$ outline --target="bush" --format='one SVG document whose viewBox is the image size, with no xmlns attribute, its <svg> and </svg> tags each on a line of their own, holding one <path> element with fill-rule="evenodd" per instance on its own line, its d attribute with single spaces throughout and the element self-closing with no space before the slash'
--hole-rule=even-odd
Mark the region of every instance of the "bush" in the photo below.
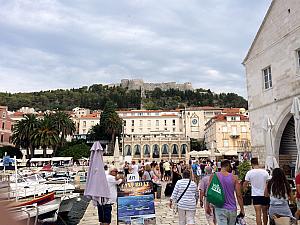
<svg viewBox="0 0 300 225">
<path fill-rule="evenodd" d="M 238 169 L 238 176 L 239 180 L 244 181 L 246 174 L 251 168 L 251 164 L 250 161 L 245 160 L 244 162 L 243 160 L 243 162 L 239 164 Z"/>
</svg>

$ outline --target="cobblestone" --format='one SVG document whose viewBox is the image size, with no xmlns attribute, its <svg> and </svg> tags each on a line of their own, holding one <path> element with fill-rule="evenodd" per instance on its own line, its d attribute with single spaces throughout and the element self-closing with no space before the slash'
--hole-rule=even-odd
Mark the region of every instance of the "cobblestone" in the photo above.
<svg viewBox="0 0 300 225">
<path fill-rule="evenodd" d="M 178 215 L 174 215 L 172 210 L 168 207 L 169 199 L 170 198 L 162 196 L 162 199 L 158 200 L 155 201 L 156 219 L 156 224 L 159 225 L 169 225 L 178 224 Z M 94 204 L 90 203 L 86 211 L 84 216 L 80 222 L 79 225 L 99 225 L 98 220 L 97 209 L 92 205 Z M 245 206 L 246 219 L 247 225 L 256 225 L 255 220 L 255 213 L 253 207 L 254 206 Z M 196 225 L 205 225 L 207 224 L 204 212 L 204 208 L 203 210 L 198 204 L 196 211 Z M 116 206 L 114 206 L 113 209 L 113 216 L 111 225 L 112 224 L 117 224 L 116 221 L 117 212 L 116 211 Z"/>
</svg>

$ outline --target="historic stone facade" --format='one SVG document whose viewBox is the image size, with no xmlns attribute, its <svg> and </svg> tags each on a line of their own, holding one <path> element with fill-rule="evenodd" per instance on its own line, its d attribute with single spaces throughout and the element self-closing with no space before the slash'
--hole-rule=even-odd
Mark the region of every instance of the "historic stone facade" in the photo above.
<svg viewBox="0 0 300 225">
<path fill-rule="evenodd" d="M 0 147 L 9 145 L 13 145 L 11 144 L 12 126 L 12 122 L 8 114 L 8 110 L 7 106 L 0 106 Z"/>
<path fill-rule="evenodd" d="M 282 164 L 285 162 L 291 162 L 295 161 L 295 155 L 296 147 L 293 129 L 293 120 L 291 112 L 292 101 L 294 97 L 300 96 L 300 0 L 273 0 L 245 59 L 243 63 L 246 69 L 247 86 L 249 106 L 251 130 L 251 139 L 254 154 L 258 155 L 261 159 L 265 159 L 265 146 L 263 124 L 267 116 L 273 121 L 274 125 L 272 133 L 273 145 L 276 153 Z"/>
<path fill-rule="evenodd" d="M 177 84 L 176 82 L 156 83 L 146 83 L 141 79 L 131 79 L 133 80 L 126 79 L 122 79 L 120 84 L 117 85 L 120 85 L 122 87 L 127 88 L 130 90 L 140 90 L 140 89 L 144 91 L 152 91 L 156 88 L 160 88 L 162 90 L 174 89 L 178 89 L 183 91 L 188 90 L 193 90 L 192 84 L 189 82 L 188 82 L 181 84 Z"/>
</svg>

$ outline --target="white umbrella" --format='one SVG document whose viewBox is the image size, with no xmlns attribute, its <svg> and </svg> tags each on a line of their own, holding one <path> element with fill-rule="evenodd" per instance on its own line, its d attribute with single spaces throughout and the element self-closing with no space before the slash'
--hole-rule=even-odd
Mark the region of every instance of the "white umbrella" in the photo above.
<svg viewBox="0 0 300 225">
<path fill-rule="evenodd" d="M 115 166 L 118 161 L 119 163 L 120 155 L 119 148 L 119 144 L 118 137 L 116 137 L 116 139 L 114 149 L 114 158 Z"/>
<path fill-rule="evenodd" d="M 96 207 L 97 203 L 102 204 L 106 202 L 110 196 L 110 192 L 104 169 L 103 156 L 103 149 L 99 141 L 96 141 L 90 150 L 91 151 L 89 165 L 88 173 L 84 195 L 93 200 L 93 203 Z"/>
<path fill-rule="evenodd" d="M 266 155 L 265 168 L 271 170 L 275 168 L 278 168 L 279 166 L 276 159 L 275 154 L 274 146 L 273 145 L 272 130 L 274 126 L 274 124 L 270 118 L 266 116 L 263 126 L 265 138 L 265 153 Z"/>
<path fill-rule="evenodd" d="M 296 164 L 295 171 L 297 174 L 299 167 L 300 169 L 300 102 L 299 98 L 295 97 L 293 100 L 292 108 L 291 109 L 291 113 L 293 114 L 295 123 L 295 134 L 297 150 L 298 154 L 297 155 L 297 159 Z"/>
</svg>

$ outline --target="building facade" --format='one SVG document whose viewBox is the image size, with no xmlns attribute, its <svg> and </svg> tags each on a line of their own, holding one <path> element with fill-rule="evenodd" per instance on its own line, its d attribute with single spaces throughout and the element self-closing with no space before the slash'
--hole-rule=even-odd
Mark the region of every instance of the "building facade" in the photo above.
<svg viewBox="0 0 300 225">
<path fill-rule="evenodd" d="M 12 145 L 11 142 L 12 131 L 11 126 L 12 123 L 10 118 L 8 114 L 8 110 L 7 106 L 0 106 L 0 147 L 11 145 Z"/>
<path fill-rule="evenodd" d="M 219 114 L 214 117 L 206 123 L 205 134 L 205 139 L 206 145 L 211 152 L 212 156 L 215 154 L 220 154 L 226 156 L 236 156 L 240 152 L 250 151 L 250 126 L 248 117 L 241 114 L 231 113 L 225 114 Z"/>
<path fill-rule="evenodd" d="M 187 138 L 191 138 L 195 139 L 202 140 L 204 139 L 204 135 L 205 125 L 209 120 L 217 115 L 222 113 L 223 109 L 222 108 L 206 107 L 190 107 L 183 110 L 182 109 L 183 127 L 184 131 Z"/>
<path fill-rule="evenodd" d="M 273 0 L 243 63 L 246 70 L 246 75 L 248 96 L 253 154 L 257 155 L 261 159 L 265 160 L 265 142 L 263 126 L 267 116 L 273 122 L 272 135 L 273 145 L 275 152 L 280 164 L 295 162 L 297 153 L 295 138 L 294 121 L 291 112 L 290 114 L 293 98 L 300 96 L 300 1 L 296 0 Z"/>
<path fill-rule="evenodd" d="M 190 139 L 185 137 L 185 135 L 183 124 L 182 115 L 180 110 L 165 111 L 161 110 L 132 110 L 130 111 L 119 111 L 118 114 L 123 120 L 123 136 L 121 142 L 124 150 L 123 153 L 124 156 L 130 156 L 134 159 L 143 159 L 147 158 L 152 160 L 155 159 L 170 159 L 177 160 L 186 159 L 190 150 Z"/>
</svg>

